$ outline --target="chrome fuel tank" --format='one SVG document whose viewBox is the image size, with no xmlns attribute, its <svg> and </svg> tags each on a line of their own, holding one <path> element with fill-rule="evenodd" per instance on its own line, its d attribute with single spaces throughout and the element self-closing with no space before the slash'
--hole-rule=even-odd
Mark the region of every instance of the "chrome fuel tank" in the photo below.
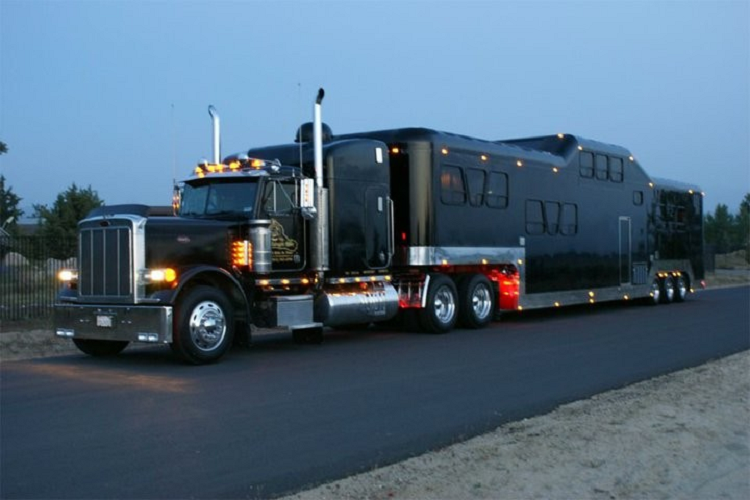
<svg viewBox="0 0 750 500">
<path fill-rule="evenodd" d="M 325 290 L 315 300 L 315 319 L 327 326 L 334 326 L 384 321 L 392 318 L 397 314 L 399 306 L 399 295 L 390 283 L 379 282 L 377 283 L 355 284 L 339 287 L 335 291 Z"/>
</svg>

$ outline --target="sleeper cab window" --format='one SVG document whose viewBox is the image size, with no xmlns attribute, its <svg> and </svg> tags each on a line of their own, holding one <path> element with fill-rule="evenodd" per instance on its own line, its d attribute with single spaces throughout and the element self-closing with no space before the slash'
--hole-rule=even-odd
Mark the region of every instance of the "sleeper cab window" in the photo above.
<svg viewBox="0 0 750 500">
<path fill-rule="evenodd" d="M 460 167 L 448 165 L 443 165 L 441 172 L 441 201 L 446 204 L 451 205 L 462 205 L 466 203 L 467 195 L 465 183 L 462 171 Z"/>
<path fill-rule="evenodd" d="M 594 178 L 594 157 L 592 153 L 588 152 L 581 152 L 579 157 L 580 167 L 580 176 L 586 178 Z"/>
</svg>

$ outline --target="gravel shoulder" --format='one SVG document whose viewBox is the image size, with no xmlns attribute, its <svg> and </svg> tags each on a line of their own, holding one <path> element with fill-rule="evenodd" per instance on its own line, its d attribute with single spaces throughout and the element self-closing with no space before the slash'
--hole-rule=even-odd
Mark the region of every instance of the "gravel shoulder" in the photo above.
<svg viewBox="0 0 750 500">
<path fill-rule="evenodd" d="M 688 370 L 673 373 L 563 406 L 546 415 L 507 424 L 488 434 L 393 465 L 337 481 L 285 498 L 290 500 L 355 499 L 574 499 L 750 499 L 750 352 L 746 351 Z"/>
</svg>

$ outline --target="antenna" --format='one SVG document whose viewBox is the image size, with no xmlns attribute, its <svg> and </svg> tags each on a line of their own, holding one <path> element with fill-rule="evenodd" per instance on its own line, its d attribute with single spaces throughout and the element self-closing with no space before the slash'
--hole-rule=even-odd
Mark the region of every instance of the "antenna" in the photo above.
<svg viewBox="0 0 750 500">
<path fill-rule="evenodd" d="M 298 136 L 297 141 L 299 144 L 299 166 L 302 171 L 303 167 L 303 158 L 302 135 L 302 128 L 301 124 L 298 128 Z M 299 81 L 297 85 L 298 87 L 298 110 L 302 111 L 301 98 L 301 84 Z M 302 119 L 299 123 L 303 123 Z"/>
</svg>

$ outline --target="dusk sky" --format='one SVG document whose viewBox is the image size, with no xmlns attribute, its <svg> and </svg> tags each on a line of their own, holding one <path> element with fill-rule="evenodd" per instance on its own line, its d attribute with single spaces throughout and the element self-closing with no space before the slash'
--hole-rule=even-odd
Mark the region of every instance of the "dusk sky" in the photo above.
<svg viewBox="0 0 750 500">
<path fill-rule="evenodd" d="M 427 127 L 494 140 L 565 132 L 629 148 L 651 175 L 698 184 L 705 192 L 706 211 L 723 202 L 734 212 L 750 187 L 750 7 L 749 1 L 362 1 L 74 1 L 0 0 L 0 140 L 6 143 L 10 153 L 0 156 L 0 170 L 30 216 L 32 203 L 49 204 L 72 183 L 93 188 L 108 203 L 170 204 L 173 178 L 185 178 L 199 160 L 211 156 L 211 125 L 206 106 L 214 104 L 222 119 L 222 153 L 226 155 L 257 146 L 291 142 L 299 123 L 310 120 L 317 87 L 326 88 L 323 115 L 335 134 L 407 126 Z"/>
</svg>

